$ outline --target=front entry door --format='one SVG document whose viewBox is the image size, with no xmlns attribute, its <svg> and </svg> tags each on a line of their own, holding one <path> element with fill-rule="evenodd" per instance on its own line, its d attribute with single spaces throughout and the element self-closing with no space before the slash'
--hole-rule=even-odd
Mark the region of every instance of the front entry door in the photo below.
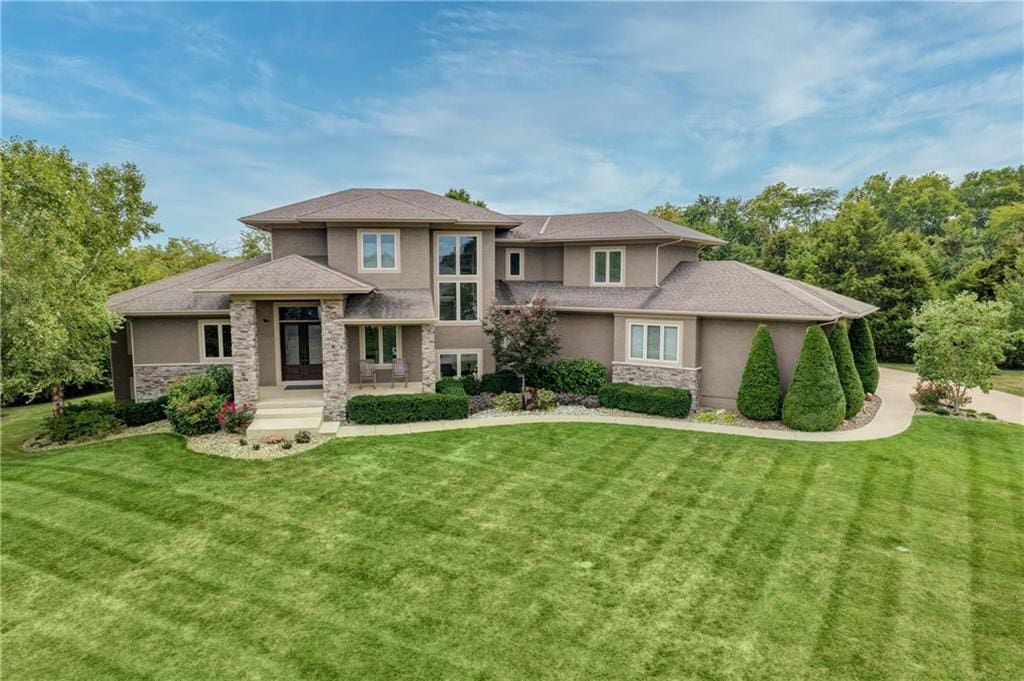
<svg viewBox="0 0 1024 681">
<path fill-rule="evenodd" d="M 286 381 L 303 380 L 321 380 L 323 375 L 322 366 L 321 325 L 317 323 L 280 322 L 280 331 L 282 367 L 282 379 Z"/>
</svg>

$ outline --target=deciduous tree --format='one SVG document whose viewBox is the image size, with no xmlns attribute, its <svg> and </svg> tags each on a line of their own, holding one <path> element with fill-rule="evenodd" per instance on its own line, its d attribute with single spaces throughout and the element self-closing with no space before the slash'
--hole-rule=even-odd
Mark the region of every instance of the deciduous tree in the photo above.
<svg viewBox="0 0 1024 681">
<path fill-rule="evenodd" d="M 528 305 L 505 310 L 493 302 L 484 323 L 484 331 L 490 338 L 496 363 L 499 367 L 513 370 L 520 378 L 525 403 L 526 376 L 542 367 L 560 348 L 559 338 L 554 328 L 557 316 L 542 297 Z"/>
</svg>

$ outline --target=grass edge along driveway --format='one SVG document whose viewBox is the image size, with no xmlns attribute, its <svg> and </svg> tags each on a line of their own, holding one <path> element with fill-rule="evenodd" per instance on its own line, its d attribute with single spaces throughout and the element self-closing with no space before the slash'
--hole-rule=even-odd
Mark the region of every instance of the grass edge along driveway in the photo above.
<svg viewBox="0 0 1024 681">
<path fill-rule="evenodd" d="M 3 678 L 504 679 L 775 678 L 779 679 L 1014 678 L 1024 666 L 1024 518 L 1020 427 L 918 416 L 909 431 L 887 440 L 830 444 L 791 442 L 635 427 L 582 424 L 532 425 L 329 442 L 313 452 L 276 461 L 241 462 L 194 454 L 170 434 L 130 438 L 2 462 Z"/>
</svg>

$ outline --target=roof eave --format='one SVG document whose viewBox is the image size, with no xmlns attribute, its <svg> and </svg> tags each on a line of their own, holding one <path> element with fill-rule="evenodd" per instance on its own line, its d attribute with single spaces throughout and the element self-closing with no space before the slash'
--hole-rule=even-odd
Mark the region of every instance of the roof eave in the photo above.
<svg viewBox="0 0 1024 681">
<path fill-rule="evenodd" d="M 793 315 L 762 313 L 741 313 L 710 311 L 650 309 L 623 307 L 619 308 L 607 307 L 565 306 L 548 304 L 550 308 L 556 311 L 594 313 L 650 315 L 736 319 L 819 322 L 833 321 L 837 317 L 822 315 L 815 316 L 809 315 Z M 502 309 L 512 309 L 528 306 L 529 303 L 498 305 Z M 840 315 L 844 317 L 855 315 Z"/>
<path fill-rule="evenodd" d="M 318 289 L 253 289 L 219 288 L 188 289 L 193 293 L 217 294 L 242 295 L 334 295 L 363 294 L 372 292 L 374 288 L 358 287 L 360 288 Z"/>
</svg>

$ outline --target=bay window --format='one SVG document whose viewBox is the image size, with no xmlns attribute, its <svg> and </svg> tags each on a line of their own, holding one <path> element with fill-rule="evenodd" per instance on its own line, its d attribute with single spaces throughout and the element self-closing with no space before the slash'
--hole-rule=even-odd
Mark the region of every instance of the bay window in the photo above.
<svg viewBox="0 0 1024 681">
<path fill-rule="evenodd" d="M 623 279 L 624 250 L 620 248 L 593 248 L 591 252 L 591 284 L 596 285 L 622 285 Z"/>
<path fill-rule="evenodd" d="M 438 234 L 436 238 L 436 264 L 438 312 L 438 320 L 444 322 L 479 321 L 480 264 L 479 260 L 480 236 L 476 234 Z"/>
<path fill-rule="evenodd" d="M 633 360 L 674 364 L 678 364 L 680 349 L 680 323 L 632 321 L 628 323 L 629 331 L 629 344 L 628 359 Z"/>
<path fill-rule="evenodd" d="M 399 271 L 399 234 L 397 230 L 386 230 L 380 231 L 358 230 L 359 256 L 359 272 L 389 271 L 394 272 Z"/>
</svg>

